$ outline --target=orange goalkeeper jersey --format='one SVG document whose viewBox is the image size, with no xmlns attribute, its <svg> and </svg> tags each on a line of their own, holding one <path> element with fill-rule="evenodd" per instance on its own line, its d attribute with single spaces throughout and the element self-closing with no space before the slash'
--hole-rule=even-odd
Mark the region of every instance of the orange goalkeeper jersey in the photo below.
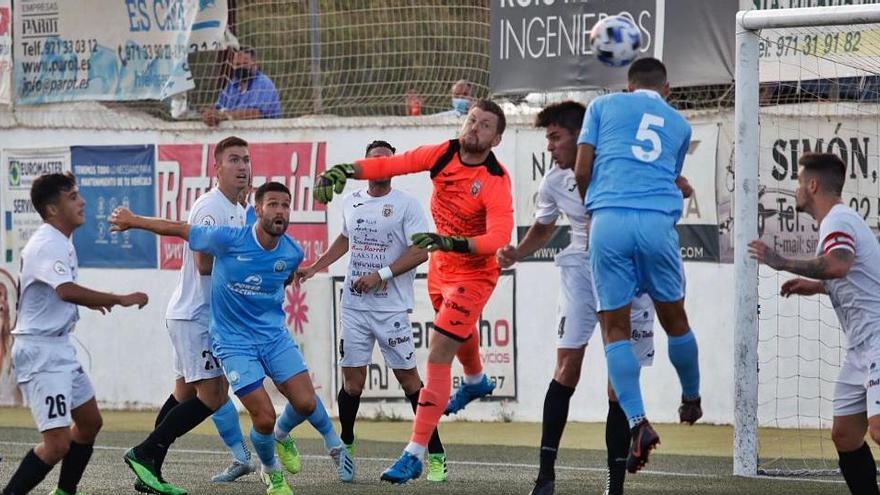
<svg viewBox="0 0 880 495">
<path fill-rule="evenodd" d="M 514 222 L 510 175 L 491 152 L 483 164 L 465 164 L 460 160 L 458 139 L 436 145 L 422 146 L 399 155 L 358 160 L 361 169 L 360 178 L 374 180 L 412 173 L 430 171 L 434 186 L 430 204 L 432 216 L 438 233 L 449 236 L 464 236 L 474 239 L 475 253 L 436 252 L 431 256 L 430 269 L 444 279 L 449 275 L 482 277 L 487 276 L 497 277 L 500 271 L 495 258 L 495 252 L 510 242 Z"/>
</svg>

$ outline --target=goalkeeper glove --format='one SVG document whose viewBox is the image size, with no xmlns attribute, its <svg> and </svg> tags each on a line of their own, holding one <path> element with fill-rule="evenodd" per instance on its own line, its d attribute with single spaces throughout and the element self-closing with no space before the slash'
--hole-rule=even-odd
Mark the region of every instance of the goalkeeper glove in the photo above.
<svg viewBox="0 0 880 495">
<path fill-rule="evenodd" d="M 451 252 L 466 253 L 470 252 L 468 240 L 466 237 L 456 236 L 445 236 L 434 233 L 415 233 L 411 238 L 415 246 L 425 249 L 432 252 L 438 250 L 446 252 Z"/>
<path fill-rule="evenodd" d="M 347 179 L 354 176 L 354 165 L 349 163 L 343 163 L 334 166 L 319 176 L 314 189 L 314 198 L 320 203 L 325 204 L 331 201 L 334 194 L 340 194 L 344 189 Z"/>
</svg>

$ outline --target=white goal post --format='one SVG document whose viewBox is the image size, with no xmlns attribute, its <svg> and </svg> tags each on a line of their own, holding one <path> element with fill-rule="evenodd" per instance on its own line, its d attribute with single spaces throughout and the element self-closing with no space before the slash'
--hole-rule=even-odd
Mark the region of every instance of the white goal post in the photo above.
<svg viewBox="0 0 880 495">
<path fill-rule="evenodd" d="M 760 31 L 766 29 L 814 27 L 880 23 L 880 4 L 846 6 L 744 11 L 738 13 L 736 20 L 735 119 L 735 216 L 734 234 L 735 270 L 735 332 L 734 341 L 735 385 L 734 475 L 755 477 L 758 472 L 758 367 L 759 322 L 758 265 L 747 256 L 747 242 L 758 238 L 759 168 L 760 145 L 759 66 L 759 53 Z"/>
</svg>

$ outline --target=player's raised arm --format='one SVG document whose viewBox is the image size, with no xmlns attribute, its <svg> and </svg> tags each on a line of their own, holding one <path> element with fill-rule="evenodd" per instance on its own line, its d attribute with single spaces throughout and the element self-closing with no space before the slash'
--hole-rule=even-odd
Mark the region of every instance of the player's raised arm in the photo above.
<svg viewBox="0 0 880 495">
<path fill-rule="evenodd" d="M 813 258 L 801 260 L 787 258 L 780 255 L 762 241 L 754 240 L 749 243 L 749 253 L 752 258 L 773 268 L 780 271 L 786 271 L 809 278 L 823 280 L 841 278 L 847 275 L 855 260 L 854 252 L 848 249 L 840 247 L 826 251 L 821 255 Z"/>
<path fill-rule="evenodd" d="M 575 177 L 579 193 L 582 199 L 586 199 L 586 194 L 591 180 L 594 160 L 595 156 L 595 149 L 593 145 L 587 144 L 579 144 L 578 149 L 575 167 Z"/>
<path fill-rule="evenodd" d="M 511 187 L 509 175 L 506 174 L 502 183 L 498 183 L 486 196 L 486 234 L 470 238 L 471 252 L 478 254 L 492 254 L 510 242 L 514 225 Z"/>
<path fill-rule="evenodd" d="M 438 145 L 432 145 L 422 146 L 398 155 L 368 158 L 358 160 L 353 163 L 339 164 L 320 175 L 316 184 L 314 194 L 316 200 L 321 203 L 326 203 L 332 200 L 333 195 L 341 194 L 348 178 L 370 180 L 391 178 L 395 176 L 421 172 L 430 170 L 436 161 L 448 148 L 449 142 Z"/>
<path fill-rule="evenodd" d="M 113 212 L 108 220 L 111 225 L 111 231 L 115 232 L 119 232 L 131 229 L 135 229 L 146 230 L 162 236 L 178 237 L 184 240 L 189 240 L 190 229 L 190 225 L 185 222 L 179 221 L 171 221 L 159 218 L 140 216 L 123 207 L 118 207 Z"/>
<path fill-rule="evenodd" d="M 601 109 L 604 104 L 602 98 L 597 98 L 591 102 L 586 111 L 579 136 L 577 141 L 578 148 L 575 165 L 575 177 L 579 193 L 582 199 L 585 199 L 591 181 L 600 124 Z"/>
</svg>

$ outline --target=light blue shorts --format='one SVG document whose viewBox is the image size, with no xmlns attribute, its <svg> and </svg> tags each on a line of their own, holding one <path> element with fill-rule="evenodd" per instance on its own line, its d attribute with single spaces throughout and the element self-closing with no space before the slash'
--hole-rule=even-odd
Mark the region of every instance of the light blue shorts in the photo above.
<svg viewBox="0 0 880 495">
<path fill-rule="evenodd" d="M 220 361 L 226 377 L 236 395 L 242 397 L 262 386 L 263 380 L 267 376 L 279 384 L 298 374 L 308 370 L 306 364 L 298 346 L 286 331 L 284 335 L 273 341 L 251 343 L 244 345 L 230 346 L 214 343 L 214 354 Z"/>
<path fill-rule="evenodd" d="M 618 309 L 631 303 L 635 296 L 646 291 L 655 302 L 676 302 L 684 297 L 683 277 L 678 234 L 675 228 L 677 217 L 658 211 L 615 208 L 603 208 L 592 212 L 590 235 L 590 259 L 593 275 L 594 290 L 597 300 L 597 311 L 608 311 Z"/>
</svg>

